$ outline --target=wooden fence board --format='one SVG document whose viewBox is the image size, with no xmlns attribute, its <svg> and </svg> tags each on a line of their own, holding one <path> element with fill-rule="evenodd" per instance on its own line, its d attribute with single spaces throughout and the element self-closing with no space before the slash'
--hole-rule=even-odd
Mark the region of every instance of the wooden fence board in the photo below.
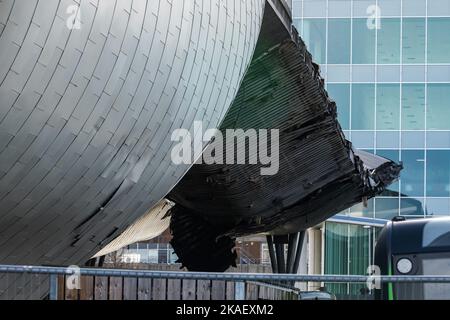
<svg viewBox="0 0 450 320">
<path fill-rule="evenodd" d="M 182 283 L 182 300 L 195 300 L 196 298 L 196 280 L 183 280 Z"/>
<path fill-rule="evenodd" d="M 137 298 L 137 278 L 124 278 L 123 285 L 123 299 L 126 300 L 136 300 Z"/>
<path fill-rule="evenodd" d="M 231 282 L 231 281 L 226 283 L 226 300 L 232 300 L 232 301 L 236 299 L 235 296 L 235 282 Z"/>
<path fill-rule="evenodd" d="M 257 299 L 260 300 L 268 300 L 268 288 L 265 286 L 261 285 L 258 289 L 258 295 Z M 268 267 L 263 265 L 259 265 L 256 269 L 256 273 L 268 273 Z"/>
<path fill-rule="evenodd" d="M 248 283 L 246 287 L 246 300 L 257 300 L 259 296 L 259 294 L 258 290 L 259 286 L 255 284 L 251 283 Z"/>
<path fill-rule="evenodd" d="M 58 275 L 57 279 L 58 283 L 58 300 L 64 300 L 65 294 L 65 286 L 66 288 L 65 281 L 65 276 L 63 275 Z"/>
<path fill-rule="evenodd" d="M 260 286 L 258 294 L 258 300 L 268 300 L 266 299 L 267 293 L 267 288 L 264 286 Z"/>
<path fill-rule="evenodd" d="M 108 300 L 108 277 L 95 277 L 94 284 L 95 285 L 94 290 L 94 299 L 97 300 Z"/>
<path fill-rule="evenodd" d="M 167 282 L 167 300 L 180 300 L 181 298 L 181 290 L 182 284 L 181 280 L 175 279 L 168 279 Z"/>
<path fill-rule="evenodd" d="M 211 300 L 211 281 L 207 280 L 198 280 L 197 283 L 197 300 Z"/>
<path fill-rule="evenodd" d="M 65 291 L 65 295 L 64 299 L 67 300 L 78 300 L 79 298 L 78 293 L 79 293 L 77 289 L 70 289 L 66 286 Z M 65 280 L 67 281 L 67 276 Z M 66 284 L 66 282 L 64 283 Z"/>
<path fill-rule="evenodd" d="M 147 301 L 152 299 L 152 295 L 151 297 L 152 291 L 152 279 L 142 278 L 144 279 L 138 279 L 138 291 L 137 296 L 138 300 L 143 300 Z"/>
<path fill-rule="evenodd" d="M 103 277 L 81 276 L 81 290 L 68 290 L 66 289 L 64 276 L 58 276 L 58 299 L 67 300 L 153 300 L 235 300 L 235 282 L 199 280 L 153 279 L 140 279 L 129 277 Z M 261 286 L 256 283 L 247 283 L 245 291 L 245 300 L 256 300 L 261 299 L 270 300 L 289 299 L 290 297 L 282 290 Z M 263 266 L 244 265 L 239 267 L 239 272 L 260 273 L 265 273 L 270 272 L 270 267 Z M 153 270 L 162 270 L 179 271 L 179 266 L 162 266 L 154 265 Z"/>
<path fill-rule="evenodd" d="M 275 289 L 275 300 L 281 300 L 281 291 L 277 289 Z"/>
<path fill-rule="evenodd" d="M 257 300 L 259 296 L 259 291 L 258 293 L 259 286 L 253 283 L 248 283 L 246 287 L 246 299 L 249 300 Z M 260 270 L 259 270 L 257 265 L 247 265 L 247 272 L 250 273 L 259 273 Z"/>
<path fill-rule="evenodd" d="M 82 276 L 80 279 L 80 285 L 79 300 L 93 300 L 94 298 L 94 278 L 90 276 Z"/>
<path fill-rule="evenodd" d="M 269 286 L 266 290 L 266 299 L 269 300 L 274 300 L 274 289 L 270 287 Z"/>
<path fill-rule="evenodd" d="M 153 279 L 152 284 L 152 300 L 166 300 L 166 288 L 167 280 L 165 279 Z"/>
<path fill-rule="evenodd" d="M 123 298 L 123 278 L 119 277 L 110 277 L 109 282 L 109 300 L 122 300 Z"/>
<path fill-rule="evenodd" d="M 225 281 L 212 281 L 211 298 L 213 300 L 225 300 L 226 286 L 226 285 Z"/>
</svg>

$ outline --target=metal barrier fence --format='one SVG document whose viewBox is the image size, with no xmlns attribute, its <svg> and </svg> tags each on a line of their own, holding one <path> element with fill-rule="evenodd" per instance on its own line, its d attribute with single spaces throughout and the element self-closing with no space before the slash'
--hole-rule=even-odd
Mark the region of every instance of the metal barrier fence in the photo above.
<svg viewBox="0 0 450 320">
<path fill-rule="evenodd" d="M 131 270 L 112 269 L 48 267 L 18 266 L 0 265 L 0 299 L 93 299 L 102 299 L 121 300 L 125 299 L 160 300 L 170 299 L 193 300 L 212 299 L 245 300 L 268 299 L 300 299 L 303 293 L 292 285 L 296 283 L 342 283 L 375 284 L 381 285 L 386 283 L 398 285 L 403 284 L 413 285 L 422 284 L 444 284 L 448 287 L 450 283 L 450 276 L 363 276 L 279 274 L 255 273 L 219 273 Z M 91 293 L 80 292 L 76 284 L 89 288 Z M 76 288 L 67 287 L 71 282 Z"/>
</svg>

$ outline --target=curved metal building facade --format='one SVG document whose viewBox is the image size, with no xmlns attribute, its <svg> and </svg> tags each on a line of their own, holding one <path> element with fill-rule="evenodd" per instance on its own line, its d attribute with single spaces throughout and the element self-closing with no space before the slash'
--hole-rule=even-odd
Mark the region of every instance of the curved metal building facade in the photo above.
<svg viewBox="0 0 450 320">
<path fill-rule="evenodd" d="M 174 166 L 170 160 L 171 132 L 178 128 L 191 129 L 194 121 L 202 120 L 205 127 L 215 128 L 219 125 L 235 96 L 254 52 L 262 21 L 265 1 L 261 0 L 29 0 L 4 0 L 0 5 L 0 263 L 67 264 L 85 261 L 163 198 L 188 170 L 188 166 Z"/>
</svg>

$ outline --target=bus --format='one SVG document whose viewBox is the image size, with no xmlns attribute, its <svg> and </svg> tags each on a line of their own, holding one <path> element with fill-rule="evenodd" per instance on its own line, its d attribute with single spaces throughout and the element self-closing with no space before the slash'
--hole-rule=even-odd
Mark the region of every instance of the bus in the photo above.
<svg viewBox="0 0 450 320">
<path fill-rule="evenodd" d="M 380 268 L 381 275 L 450 275 L 450 217 L 408 220 L 403 217 L 396 217 L 385 226 L 381 232 L 375 250 L 375 265 Z M 376 299 L 391 300 L 450 300 L 450 283 L 388 283 L 381 285 L 380 289 L 375 291 Z"/>
</svg>

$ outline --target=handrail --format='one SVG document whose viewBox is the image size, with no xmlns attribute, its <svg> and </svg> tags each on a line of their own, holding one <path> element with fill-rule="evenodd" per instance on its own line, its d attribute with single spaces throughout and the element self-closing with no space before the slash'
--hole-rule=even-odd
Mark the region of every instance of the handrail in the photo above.
<svg viewBox="0 0 450 320">
<path fill-rule="evenodd" d="M 281 281 L 304 282 L 355 283 L 365 283 L 369 281 L 378 281 L 382 283 L 396 282 L 397 283 L 450 283 L 450 275 L 443 275 L 397 276 L 371 276 L 349 275 L 312 275 L 290 274 L 266 274 L 244 273 L 223 273 L 189 272 L 159 271 L 135 270 L 106 269 L 86 268 L 45 267 L 35 266 L 24 266 L 0 265 L 0 273 L 14 273 L 37 274 L 60 275 L 70 275 L 77 274 L 87 276 L 100 276 L 140 278 L 175 279 L 208 280 L 225 281 Z"/>
</svg>

